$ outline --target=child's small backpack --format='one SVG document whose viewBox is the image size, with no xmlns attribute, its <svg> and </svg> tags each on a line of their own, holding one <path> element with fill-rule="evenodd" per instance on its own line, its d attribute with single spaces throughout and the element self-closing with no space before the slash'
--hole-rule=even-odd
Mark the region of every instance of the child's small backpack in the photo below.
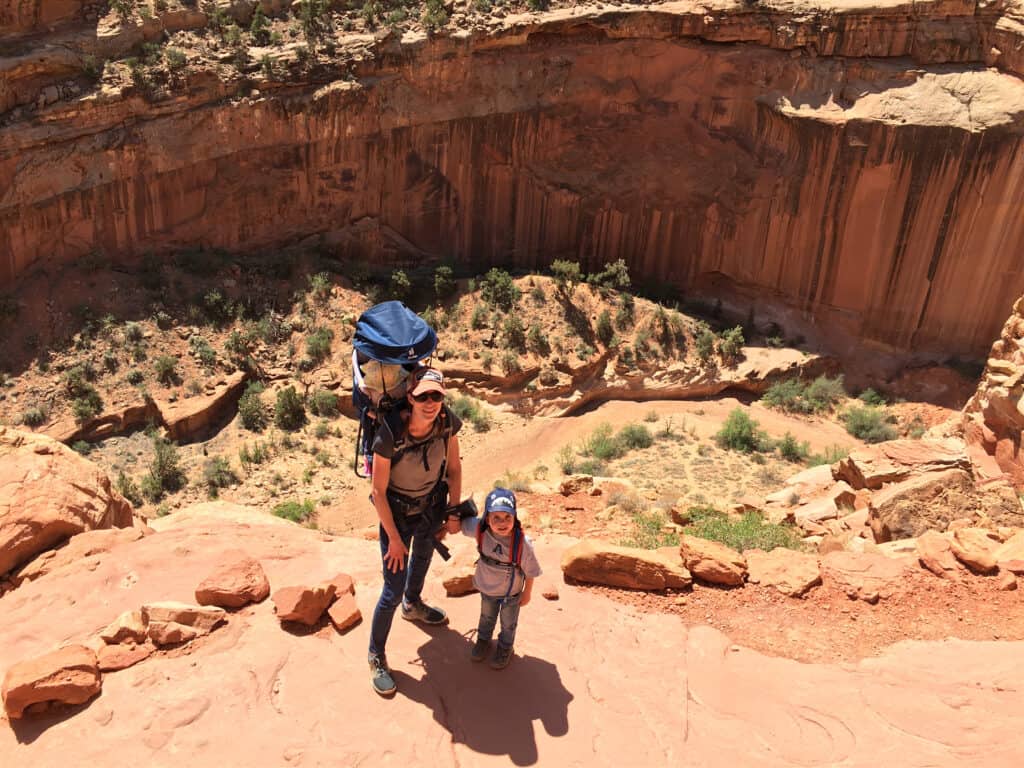
<svg viewBox="0 0 1024 768">
<path fill-rule="evenodd" d="M 372 473 L 372 444 L 380 421 L 399 408 L 404 401 L 408 375 L 433 354 L 437 344 L 436 332 L 421 318 L 399 301 L 389 301 L 375 305 L 364 312 L 357 320 L 353 342 L 352 371 L 353 380 L 352 397 L 359 416 L 359 425 L 356 441 L 354 471 L 359 477 L 369 477 Z M 363 460 L 363 473 L 359 467 L 361 456 Z"/>
</svg>

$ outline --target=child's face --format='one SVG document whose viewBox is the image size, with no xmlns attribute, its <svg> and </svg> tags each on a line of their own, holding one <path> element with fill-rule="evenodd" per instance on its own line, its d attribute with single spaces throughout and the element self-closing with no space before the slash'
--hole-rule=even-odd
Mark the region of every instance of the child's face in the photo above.
<svg viewBox="0 0 1024 768">
<path fill-rule="evenodd" d="M 515 518 L 511 513 L 494 511 L 488 514 L 488 524 L 492 531 L 497 534 L 503 536 L 510 534 L 513 528 Z"/>
</svg>

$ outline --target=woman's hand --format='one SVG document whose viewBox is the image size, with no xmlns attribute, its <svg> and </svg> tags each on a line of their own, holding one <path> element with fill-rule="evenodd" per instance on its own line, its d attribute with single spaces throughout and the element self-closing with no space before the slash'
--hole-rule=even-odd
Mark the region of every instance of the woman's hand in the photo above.
<svg viewBox="0 0 1024 768">
<path fill-rule="evenodd" d="M 384 558 L 385 565 L 390 572 L 396 573 L 404 568 L 404 561 L 408 554 L 408 549 L 401 540 L 400 536 L 396 535 L 390 537 L 388 550 Z"/>
</svg>

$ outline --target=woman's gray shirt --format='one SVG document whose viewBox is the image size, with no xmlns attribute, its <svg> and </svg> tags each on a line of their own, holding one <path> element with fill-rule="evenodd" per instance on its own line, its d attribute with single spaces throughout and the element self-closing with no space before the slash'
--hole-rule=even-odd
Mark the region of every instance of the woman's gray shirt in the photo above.
<svg viewBox="0 0 1024 768">
<path fill-rule="evenodd" d="M 372 446 L 373 453 L 392 460 L 389 483 L 389 489 L 413 498 L 422 498 L 432 490 L 440 478 L 440 472 L 445 460 L 448 440 L 460 430 L 462 422 L 457 416 L 445 407 L 447 429 L 441 426 L 441 415 L 436 419 L 430 433 L 422 438 L 413 438 L 406 433 L 400 436 L 399 455 L 395 456 L 396 436 L 387 420 L 382 421 L 375 436 Z M 402 429 L 406 429 L 407 423 L 403 418 Z"/>
</svg>

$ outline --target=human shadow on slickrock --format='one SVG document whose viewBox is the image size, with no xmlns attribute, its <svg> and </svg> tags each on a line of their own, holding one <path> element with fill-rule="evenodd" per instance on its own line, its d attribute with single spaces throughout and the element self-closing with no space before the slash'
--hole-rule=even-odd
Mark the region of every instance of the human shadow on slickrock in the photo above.
<svg viewBox="0 0 1024 768">
<path fill-rule="evenodd" d="M 563 685 L 556 666 L 548 661 L 527 655 L 517 655 L 506 669 L 498 671 L 490 668 L 487 662 L 474 663 L 469 659 L 471 641 L 454 630 L 444 627 L 430 629 L 431 638 L 417 650 L 424 673 L 421 679 L 415 679 L 399 671 L 394 672 L 399 694 L 432 708 L 435 720 L 451 733 L 453 742 L 462 743 L 481 754 L 508 755 L 514 765 L 524 766 L 538 763 L 538 751 L 533 722 L 539 719 L 547 734 L 557 737 L 568 734 L 568 705 L 575 698 Z"/>
</svg>

